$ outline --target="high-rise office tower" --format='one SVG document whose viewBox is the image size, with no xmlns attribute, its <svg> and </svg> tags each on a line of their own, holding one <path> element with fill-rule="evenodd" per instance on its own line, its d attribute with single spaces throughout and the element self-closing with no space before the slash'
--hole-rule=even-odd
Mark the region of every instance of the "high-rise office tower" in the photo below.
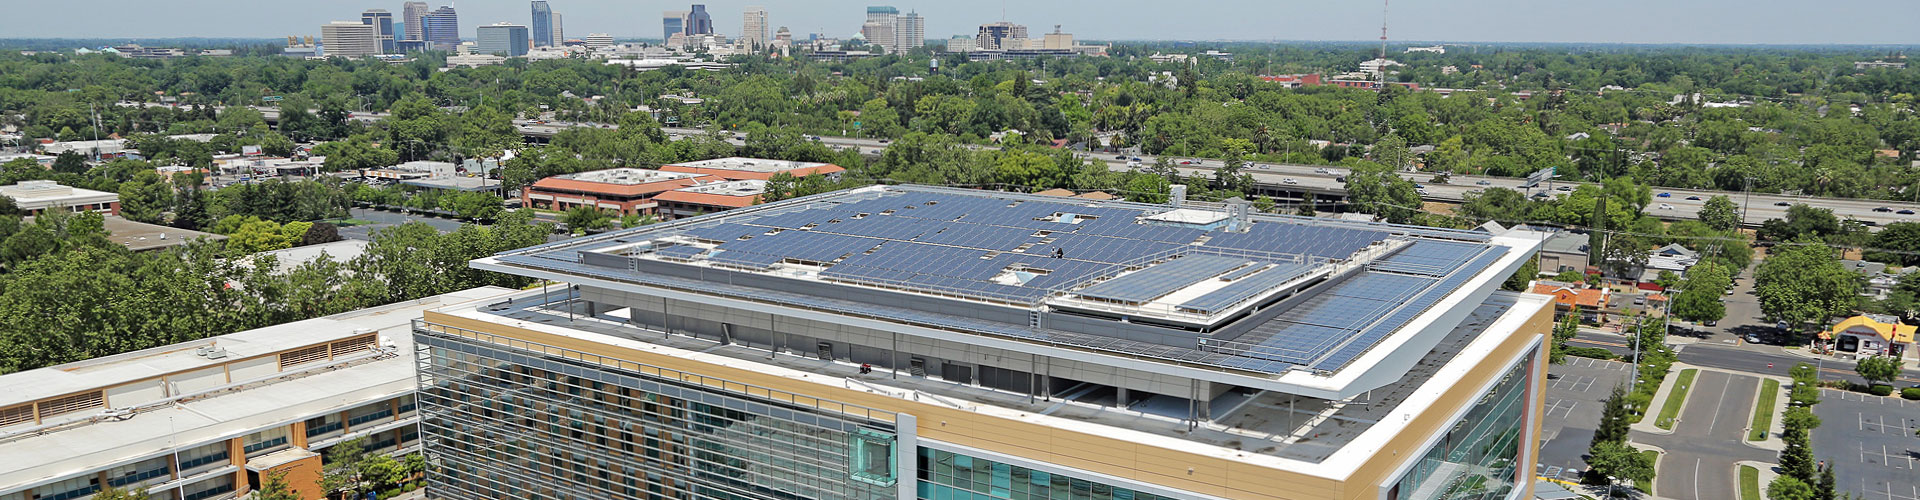
<svg viewBox="0 0 1920 500">
<path fill-rule="evenodd" d="M 663 42 L 667 41 L 675 34 L 686 34 L 686 21 L 691 11 L 665 11 L 662 16 L 663 26 Z"/>
<path fill-rule="evenodd" d="M 531 5 L 531 29 L 533 46 L 540 47 L 553 45 L 552 21 L 553 13 L 547 1 L 543 0 L 532 0 Z"/>
<path fill-rule="evenodd" d="M 458 16 L 453 6 L 442 6 L 422 16 L 422 27 L 423 35 L 432 48 L 439 50 L 452 50 L 460 44 L 460 36 Z"/>
<path fill-rule="evenodd" d="M 565 45 L 566 37 L 563 25 L 563 16 L 559 13 L 554 13 L 551 17 L 552 41 L 551 45 L 557 47 Z"/>
<path fill-rule="evenodd" d="M 476 53 L 483 55 L 495 54 L 510 57 L 525 56 L 529 51 L 529 44 L 530 34 L 526 26 L 502 22 L 478 27 L 476 31 Z"/>
<path fill-rule="evenodd" d="M 902 52 L 910 51 L 926 44 L 924 19 L 915 12 L 910 12 L 898 17 L 894 28 L 896 50 Z"/>
<path fill-rule="evenodd" d="M 375 26 L 361 22 L 336 21 L 321 26 L 322 42 L 325 55 L 352 58 L 380 54 L 380 43 Z"/>
<path fill-rule="evenodd" d="M 751 47 L 760 48 L 765 48 L 769 44 L 768 33 L 768 12 L 764 7 L 752 6 L 746 8 L 744 12 L 743 29 L 739 39 L 746 41 Z"/>
<path fill-rule="evenodd" d="M 384 9 L 371 9 L 364 12 L 361 17 L 362 23 L 374 27 L 379 47 L 380 53 L 385 54 L 398 53 L 395 43 L 395 34 L 392 14 Z"/>
<path fill-rule="evenodd" d="M 427 310 L 413 328 L 423 443 L 431 462 L 426 496 L 445 500 L 595 498 L 895 500 L 926 499 L 1531 499 L 1555 306 L 1550 296 L 1500 291 L 1506 278 L 1533 258 L 1545 235 L 1531 230 L 1470 231 L 1268 216 L 1235 199 L 1224 207 L 1106 201 L 1067 203 L 1046 196 L 919 186 L 872 186 L 598 235 L 476 259 L 471 268 L 561 282 L 500 300 Z"/>
<path fill-rule="evenodd" d="M 408 1 L 403 4 L 402 22 L 404 23 L 404 40 L 425 40 L 423 29 L 422 19 L 429 11 L 429 5 L 422 1 Z"/>
<path fill-rule="evenodd" d="M 714 33 L 714 29 L 712 19 L 710 15 L 706 10 L 706 6 L 702 4 L 693 4 L 686 20 L 685 34 L 690 35 L 701 35 Z"/>
<path fill-rule="evenodd" d="M 883 51 L 890 53 L 898 51 L 897 28 L 899 13 L 897 8 L 890 6 L 868 6 L 866 20 L 861 31 L 868 44 L 880 46 Z"/>
<path fill-rule="evenodd" d="M 1003 47 L 1009 39 L 1027 39 L 1027 28 L 1023 25 L 1019 25 L 1004 21 L 994 23 L 984 24 L 979 27 L 977 38 L 977 47 L 982 50 L 1001 50 L 1007 48 L 1024 48 L 1022 47 Z"/>
</svg>

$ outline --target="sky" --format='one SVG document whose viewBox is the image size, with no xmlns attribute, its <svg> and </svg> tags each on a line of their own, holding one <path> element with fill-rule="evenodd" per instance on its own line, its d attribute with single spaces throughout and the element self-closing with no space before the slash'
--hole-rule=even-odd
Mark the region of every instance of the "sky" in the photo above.
<svg viewBox="0 0 1920 500">
<path fill-rule="evenodd" d="M 1911 0 L 1402 0 L 1394 2 L 1387 18 L 1393 41 L 1741 44 L 1920 44 Z M 1050 32 L 1056 24 L 1079 39 L 1123 40 L 1372 41 L 1378 38 L 1383 6 L 1373 1 L 1331 0 L 950 0 L 890 3 L 904 12 L 917 10 L 926 20 L 926 36 L 937 39 L 975 32 L 978 25 L 1003 19 L 1028 26 L 1032 34 Z M 277 38 L 292 35 L 318 35 L 318 26 L 332 20 L 357 20 L 360 11 L 380 7 L 400 16 L 401 0 L 37 0 L 12 2 L 0 38 L 146 38 L 201 37 Z M 718 32 L 732 36 L 741 32 L 743 9 L 749 5 L 767 8 L 771 27 L 788 26 L 799 38 L 815 32 L 845 38 L 858 31 L 868 5 L 887 5 L 879 0 L 752 0 L 706 2 Z M 630 0 L 550 0 L 571 39 L 591 33 L 609 33 L 618 38 L 660 37 L 662 10 L 687 10 L 686 4 Z M 456 2 L 463 36 L 472 39 L 474 26 L 499 22 L 529 23 L 530 7 L 525 0 L 469 0 Z M 447 0 L 430 0 L 436 8 Z"/>
</svg>

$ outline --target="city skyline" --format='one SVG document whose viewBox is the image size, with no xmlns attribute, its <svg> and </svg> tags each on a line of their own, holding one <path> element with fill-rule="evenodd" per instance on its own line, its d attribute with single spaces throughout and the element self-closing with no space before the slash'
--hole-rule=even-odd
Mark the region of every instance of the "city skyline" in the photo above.
<svg viewBox="0 0 1920 500">
<path fill-rule="evenodd" d="M 1388 18 L 1391 40 L 1515 43 L 1748 44 L 1920 44 L 1920 35 L 1904 27 L 1903 16 L 1833 16 L 1826 6 L 1800 3 L 1705 0 L 1677 6 L 1651 0 L 1632 0 L 1607 4 L 1537 4 L 1515 0 L 1477 0 L 1442 4 L 1395 4 Z M 926 16 L 925 34 L 930 40 L 975 33 L 979 25 L 1003 20 L 1049 31 L 1056 23 L 1081 39 L 1122 40 L 1277 41 L 1294 40 L 1377 41 L 1381 18 L 1380 4 L 1233 1 L 1217 2 L 1202 10 L 1158 2 L 1124 1 L 1095 10 L 1061 2 L 1003 3 L 1001 10 L 979 5 L 832 0 L 817 2 L 747 0 L 704 2 L 719 33 L 735 38 L 747 6 L 765 7 L 770 31 L 785 26 L 800 37 L 813 32 L 844 39 L 860 31 L 867 6 L 887 5 Z M 403 12 L 401 2 L 321 3 L 272 0 L 244 4 L 219 0 L 188 0 L 158 4 L 125 0 L 80 0 L 55 4 L 33 3 L 17 6 L 16 13 L 50 21 L 17 27 L 8 36 L 23 38 L 276 38 L 291 34 L 306 35 L 325 20 L 346 19 L 369 8 Z M 618 38 L 654 38 L 661 9 L 686 9 L 691 4 L 643 5 L 603 0 L 557 0 L 552 8 L 575 14 L 577 33 L 608 33 Z M 529 4 L 518 1 L 460 2 L 461 15 L 474 25 L 525 21 Z M 1899 11 L 1903 4 L 1893 0 L 1858 0 L 1848 12 Z M 79 12 L 113 12 L 115 16 L 73 16 Z M 191 23 L 195 29 L 170 30 Z"/>
</svg>

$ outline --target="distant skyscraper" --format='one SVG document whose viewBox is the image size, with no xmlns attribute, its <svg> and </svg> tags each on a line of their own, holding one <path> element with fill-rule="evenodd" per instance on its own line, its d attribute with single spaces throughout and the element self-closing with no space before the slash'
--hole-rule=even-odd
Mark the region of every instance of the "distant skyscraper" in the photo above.
<svg viewBox="0 0 1920 500">
<path fill-rule="evenodd" d="M 714 33 L 712 18 L 706 10 L 706 6 L 702 4 L 693 4 L 685 23 L 685 34 L 690 35 L 697 35 L 710 34 Z"/>
<path fill-rule="evenodd" d="M 364 23 L 345 21 L 335 21 L 321 27 L 322 41 L 325 55 L 352 58 L 362 57 L 381 53 L 375 26 Z"/>
<path fill-rule="evenodd" d="M 924 19 L 915 12 L 910 12 L 904 15 L 897 17 L 897 21 L 894 29 L 897 51 L 906 52 L 925 45 L 925 39 Z"/>
<path fill-rule="evenodd" d="M 552 45 L 557 47 L 565 44 L 566 38 L 563 26 L 563 16 L 557 12 L 551 15 Z"/>
<path fill-rule="evenodd" d="M 752 6 L 745 9 L 743 27 L 740 39 L 748 42 L 750 46 L 758 48 L 768 46 L 768 13 L 764 7 Z"/>
<path fill-rule="evenodd" d="M 431 47 L 438 50 L 452 50 L 460 44 L 460 36 L 458 16 L 454 8 L 450 6 L 443 6 L 422 16 L 422 29 L 423 35 Z"/>
<path fill-rule="evenodd" d="M 665 11 L 662 18 L 663 22 L 663 42 L 669 39 L 675 34 L 682 34 L 686 33 L 686 20 L 690 12 L 688 11 Z"/>
<path fill-rule="evenodd" d="M 383 9 L 372 9 L 364 12 L 361 17 L 362 23 L 374 27 L 376 37 L 378 41 L 380 53 L 385 54 L 397 53 L 395 42 L 393 17 L 391 13 Z"/>
<path fill-rule="evenodd" d="M 552 45 L 552 20 L 553 14 L 548 2 L 544 0 L 532 0 L 531 5 L 531 20 L 532 44 L 536 47 L 548 46 Z"/>
<path fill-rule="evenodd" d="M 404 23 L 404 40 L 425 40 L 422 28 L 422 18 L 430 11 L 427 3 L 420 1 L 408 1 L 403 4 L 402 22 Z"/>
<path fill-rule="evenodd" d="M 880 46 L 883 52 L 895 52 L 895 36 L 893 24 L 879 21 L 869 20 L 862 25 L 861 36 L 865 39 L 867 44 Z"/>
<path fill-rule="evenodd" d="M 1002 50 L 1005 43 L 1011 39 L 1027 39 L 1027 27 L 1003 21 L 988 24 L 984 24 L 979 27 L 977 38 L 977 48 L 983 50 Z"/>
<path fill-rule="evenodd" d="M 476 52 L 483 55 L 500 54 L 509 57 L 525 56 L 529 51 L 529 40 L 530 36 L 528 27 L 504 22 L 478 27 L 476 31 Z"/>
</svg>

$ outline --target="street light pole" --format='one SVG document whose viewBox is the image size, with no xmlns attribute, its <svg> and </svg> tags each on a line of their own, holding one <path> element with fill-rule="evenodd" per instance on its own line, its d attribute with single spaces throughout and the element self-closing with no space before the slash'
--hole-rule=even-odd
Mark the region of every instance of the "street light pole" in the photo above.
<svg viewBox="0 0 1920 500">
<path fill-rule="evenodd" d="M 1744 200 L 1741 209 L 1741 225 L 1744 226 L 1747 224 L 1747 215 L 1750 209 L 1751 201 L 1751 188 L 1752 176 L 1746 176 L 1744 186 Z"/>
</svg>

